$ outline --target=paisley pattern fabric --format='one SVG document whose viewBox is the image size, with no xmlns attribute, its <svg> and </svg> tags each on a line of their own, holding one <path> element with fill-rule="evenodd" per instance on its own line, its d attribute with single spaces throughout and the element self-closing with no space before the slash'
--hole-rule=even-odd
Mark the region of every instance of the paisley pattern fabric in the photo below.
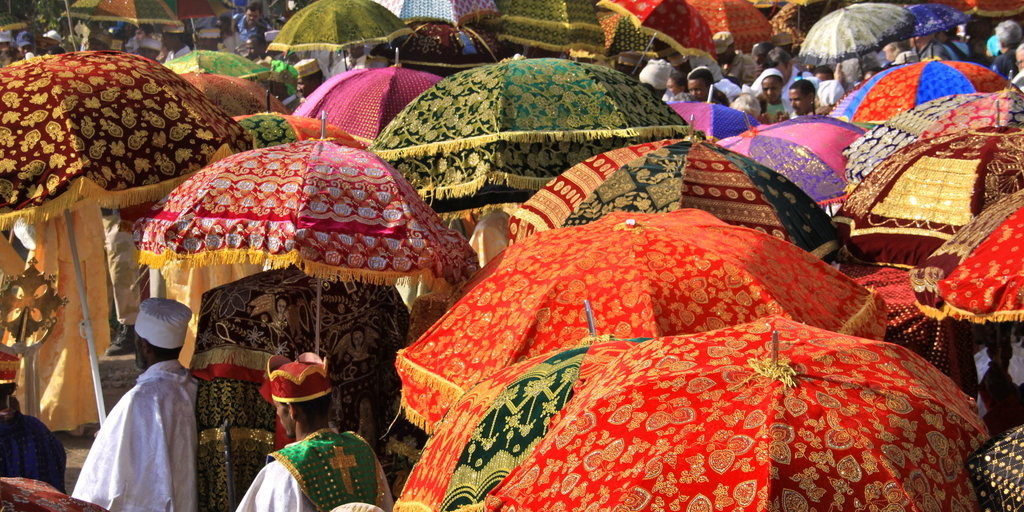
<svg viewBox="0 0 1024 512">
<path fill-rule="evenodd" d="M 694 55 L 709 56 L 713 58 L 715 54 L 712 38 L 713 31 L 709 24 L 691 2 L 684 0 L 600 0 L 597 5 L 627 18 L 617 19 L 613 42 L 608 40 L 606 31 L 606 46 L 610 52 L 643 51 L 652 37 L 664 45 L 670 50 L 685 56 Z M 635 36 L 624 22 L 638 28 L 639 37 Z M 664 55 L 670 52 L 663 51 L 658 53 Z"/>
<path fill-rule="evenodd" d="M 424 72 L 398 67 L 351 70 L 332 77 L 319 86 L 295 111 L 295 115 L 318 119 L 325 113 L 328 122 L 337 126 L 351 134 L 369 141 L 377 137 L 378 133 L 386 126 L 415 98 L 441 80 L 441 77 Z"/>
<path fill-rule="evenodd" d="M 464 390 L 502 368 L 528 357 L 574 346 L 589 333 L 582 305 L 585 298 L 591 300 L 598 333 L 624 338 L 707 331 L 778 313 L 814 325 L 876 338 L 884 334 L 885 303 L 819 259 L 780 239 L 748 229 L 728 225 L 700 210 L 678 210 L 667 214 L 612 213 L 589 225 L 541 232 L 510 246 L 475 277 L 464 296 L 417 341 L 398 355 L 397 366 L 403 382 L 403 406 L 408 416 L 430 429 L 444 414 Z"/>
<path fill-rule="evenodd" d="M 756 43 L 769 40 L 773 33 L 769 19 L 748 0 L 706 0 L 702 1 L 693 1 L 690 5 L 707 21 L 712 33 L 726 31 L 733 34 L 736 50 L 749 53 Z"/>
<path fill-rule="evenodd" d="M 912 267 L 917 266 L 986 208 L 1002 197 L 1024 188 L 1024 130 L 1004 127 L 964 131 L 918 141 L 894 153 L 853 190 L 835 218 L 841 242 L 851 255 L 864 262 Z"/>
<path fill-rule="evenodd" d="M 864 134 L 864 130 L 854 125 L 824 116 L 801 116 L 781 123 L 754 127 L 739 135 L 719 141 L 719 145 L 749 157 L 787 177 L 817 202 L 825 203 L 842 198 L 845 194 L 846 181 L 844 172 L 847 161 L 842 151 Z"/>
<path fill-rule="evenodd" d="M 142 263 L 158 267 L 169 261 L 191 266 L 247 262 L 279 267 L 297 265 L 312 276 L 392 284 L 404 276 L 421 276 L 458 285 L 476 270 L 476 256 L 462 235 L 445 227 L 405 180 L 374 154 L 328 141 L 310 140 L 237 153 L 197 173 L 156 205 L 135 223 L 135 238 Z"/>
<path fill-rule="evenodd" d="M 324 353 L 334 390 L 331 423 L 342 431 L 354 431 L 372 442 L 375 452 L 383 454 L 390 437 L 384 435 L 398 408 L 399 384 L 394 368 L 395 353 L 406 344 L 408 311 L 395 288 L 348 282 L 322 282 L 293 269 L 266 271 L 205 292 L 200 309 L 195 353 L 190 365 L 193 375 L 200 379 L 196 417 L 200 432 L 200 474 L 211 477 L 200 490 L 203 510 L 223 510 L 227 495 L 223 487 L 223 436 L 216 431 L 226 419 L 232 423 L 236 489 L 247 489 L 269 453 L 286 442 L 283 431 L 275 431 L 275 410 L 257 392 L 265 374 L 267 361 L 273 354 L 293 358 L 304 352 Z M 315 345 L 316 316 L 320 316 L 320 346 Z M 316 288 L 322 285 L 319 314 Z M 386 470 L 391 471 L 387 457 L 381 457 Z"/>
<path fill-rule="evenodd" d="M 830 115 L 849 122 L 880 124 L 899 114 L 928 101 L 953 94 L 966 94 L 978 92 L 996 92 L 1010 86 L 1009 82 L 997 73 L 985 67 L 973 63 L 954 61 L 927 61 L 896 66 L 885 70 L 871 77 L 845 96 L 843 100 L 835 107 Z"/>
<path fill-rule="evenodd" d="M 216 106 L 172 72 L 151 60 L 118 52 L 76 52 L 21 61 L 0 69 L 0 100 L 4 106 L 0 124 L 0 227 L 9 227 L 18 217 L 33 221 L 59 214 L 80 199 L 92 198 L 109 207 L 127 206 L 161 197 L 182 178 L 221 157 L 251 146 L 251 138 Z"/>
<path fill-rule="evenodd" d="M 1024 495 L 1024 478 L 1018 469 L 1024 465 L 1024 425 L 994 436 L 968 458 L 967 467 L 982 511 L 1012 511 L 1020 508 L 1020 496 Z"/>
<path fill-rule="evenodd" d="M 877 51 L 890 42 L 909 39 L 913 34 L 915 18 L 908 10 L 896 5 L 878 3 L 853 4 L 824 16 L 808 30 L 800 49 L 800 58 L 806 65 L 834 64 L 850 58 L 854 58 L 872 51 Z"/>
<path fill-rule="evenodd" d="M 592 0 L 494 0 L 500 16 L 500 23 L 496 29 L 499 39 L 523 45 L 556 52 L 575 50 L 603 54 L 603 33 L 598 23 L 597 14 Z"/>
<path fill-rule="evenodd" d="M 652 510 L 709 511 L 881 510 L 901 512 L 924 510 L 977 511 L 964 463 L 988 435 L 970 399 L 920 357 L 894 344 L 840 335 L 777 317 L 710 332 L 648 341 L 617 358 L 579 390 L 558 421 L 528 457 L 487 498 L 487 510 L 516 511 Z M 777 354 L 773 363 L 772 335 L 778 335 Z"/>
<path fill-rule="evenodd" d="M 626 75 L 602 66 L 549 58 L 510 60 L 481 67 L 446 78 L 428 90 L 403 110 L 372 144 L 371 149 L 393 164 L 427 200 L 471 196 L 486 185 L 498 185 L 535 191 L 564 170 L 585 159 L 614 148 L 684 134 L 686 130 L 676 113 Z"/>
<path fill-rule="evenodd" d="M 494 0 L 377 0 L 377 2 L 386 7 L 394 14 L 404 21 L 417 20 L 440 20 L 456 24 L 460 24 L 480 17 L 497 15 L 498 13 Z"/>
<path fill-rule="evenodd" d="M 108 512 L 107 509 L 72 497 L 60 492 L 48 484 L 40 481 L 24 478 L 0 478 L 0 509 L 13 512 Z"/>
<path fill-rule="evenodd" d="M 401 20 L 385 7 L 371 0 L 343 0 L 332 2 L 314 2 L 295 13 L 289 18 L 273 41 L 267 47 L 268 51 L 294 52 L 323 50 L 336 51 L 341 50 L 350 45 L 388 42 L 410 32 Z"/>
<path fill-rule="evenodd" d="M 221 51 L 196 50 L 170 61 L 164 65 L 179 74 L 190 73 L 205 73 L 222 75 L 255 80 L 263 79 L 270 75 L 271 70 L 239 55 Z"/>
<path fill-rule="evenodd" d="M 395 512 L 418 512 L 424 510 L 455 510 L 482 505 L 484 496 L 530 453 L 532 448 L 543 436 L 573 395 L 573 391 L 606 364 L 634 346 L 637 340 L 606 340 L 600 338 L 592 345 L 535 357 L 501 370 L 468 390 L 439 424 L 404 489 L 402 498 L 396 502 Z"/>
<path fill-rule="evenodd" d="M 279 145 L 304 140 L 321 138 L 322 127 L 320 120 L 304 117 L 282 114 L 265 113 L 246 116 L 238 116 L 234 118 L 238 123 L 250 133 L 254 140 L 254 148 L 261 148 Z M 360 149 L 365 149 L 367 144 L 351 135 L 344 130 L 332 124 L 328 123 L 323 127 L 326 137 L 336 143 Z"/>
<path fill-rule="evenodd" d="M 494 33 L 481 27 L 455 26 L 447 23 L 426 22 L 409 24 L 414 33 L 396 41 L 402 67 L 426 72 L 443 77 L 471 68 L 486 64 L 492 64 L 514 55 L 513 45 L 499 41 Z"/>
<path fill-rule="evenodd" d="M 287 108 L 274 96 L 268 93 L 264 87 L 252 81 L 240 78 L 220 75 L 201 73 L 185 73 L 180 76 L 196 88 L 231 117 L 256 114 L 264 112 L 287 113 Z"/>
<path fill-rule="evenodd" d="M 720 139 L 739 135 L 745 131 L 760 124 L 754 117 L 744 112 L 721 105 L 712 103 L 690 101 L 669 103 L 670 107 L 688 124 L 710 137 Z"/>
</svg>

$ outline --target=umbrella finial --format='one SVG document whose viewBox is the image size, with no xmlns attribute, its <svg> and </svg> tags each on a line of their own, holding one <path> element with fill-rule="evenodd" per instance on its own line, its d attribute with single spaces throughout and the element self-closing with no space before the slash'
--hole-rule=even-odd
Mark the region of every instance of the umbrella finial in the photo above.
<svg viewBox="0 0 1024 512">
<path fill-rule="evenodd" d="M 591 336 L 593 337 L 597 336 L 595 322 L 592 307 L 589 299 L 584 299 L 584 305 L 585 313 L 588 326 L 588 330 Z"/>
</svg>

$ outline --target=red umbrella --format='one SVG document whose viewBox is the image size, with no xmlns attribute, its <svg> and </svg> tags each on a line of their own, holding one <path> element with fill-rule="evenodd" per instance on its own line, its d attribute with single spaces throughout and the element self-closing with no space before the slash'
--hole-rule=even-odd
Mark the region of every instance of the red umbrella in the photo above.
<svg viewBox="0 0 1024 512">
<path fill-rule="evenodd" d="M 737 51 L 749 52 L 756 43 L 769 40 L 773 32 L 770 20 L 748 0 L 699 0 L 692 3 L 693 7 L 700 13 L 714 32 L 728 31 L 733 35 Z"/>
<path fill-rule="evenodd" d="M 712 32 L 707 22 L 691 4 L 685 0 L 599 0 L 598 6 L 628 18 L 646 38 L 653 38 L 683 55 L 695 54 L 694 49 L 711 56 L 715 55 Z M 634 51 L 645 50 L 642 46 Z M 606 35 L 606 47 L 608 43 Z"/>
</svg>

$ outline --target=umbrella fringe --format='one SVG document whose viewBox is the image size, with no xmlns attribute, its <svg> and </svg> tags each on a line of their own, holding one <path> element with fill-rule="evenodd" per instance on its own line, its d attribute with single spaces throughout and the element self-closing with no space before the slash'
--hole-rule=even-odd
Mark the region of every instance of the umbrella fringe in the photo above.
<svg viewBox="0 0 1024 512">
<path fill-rule="evenodd" d="M 981 314 L 962 309 L 947 303 L 944 304 L 941 310 L 917 303 L 914 304 L 927 316 L 939 321 L 951 318 L 957 320 L 961 320 L 979 324 L 983 324 L 993 322 L 1020 322 L 1024 321 L 1024 311 L 998 311 L 986 314 Z"/>
<path fill-rule="evenodd" d="M 125 22 L 133 25 L 148 24 L 154 24 L 183 27 L 184 23 L 176 19 L 150 18 L 138 18 L 109 15 L 93 15 L 82 13 L 78 13 L 72 12 L 70 17 L 92 21 Z"/>
<path fill-rule="evenodd" d="M 318 51 L 322 50 L 331 51 L 337 51 L 356 44 L 385 43 L 404 35 L 408 35 L 414 32 L 410 29 L 407 27 L 397 30 L 385 36 L 358 40 L 342 44 L 320 43 L 306 43 L 292 44 L 272 42 L 267 47 L 268 51 L 294 52 L 301 51 Z"/>
<path fill-rule="evenodd" d="M 944 310 L 944 308 L 939 308 L 923 304 L 917 301 L 914 304 L 923 315 L 933 320 L 940 321 L 947 319 L 949 316 Z"/>
<path fill-rule="evenodd" d="M 416 501 L 404 501 L 400 499 L 394 505 L 393 512 L 434 512 L 435 509 L 424 503 Z"/>
<path fill-rule="evenodd" d="M 997 18 L 1004 17 L 1012 17 L 1024 12 L 1024 5 L 1015 9 L 999 11 L 987 10 L 982 10 L 977 7 L 974 7 L 965 13 L 983 17 Z"/>
<path fill-rule="evenodd" d="M 557 45 L 531 39 L 504 34 L 499 34 L 495 37 L 500 40 L 522 45 L 533 47 L 549 51 L 558 52 L 569 50 L 582 50 L 602 55 L 607 51 L 603 46 L 575 43 L 568 45 Z"/>
<path fill-rule="evenodd" d="M 469 209 L 438 213 L 438 215 L 443 221 L 448 222 L 454 220 L 463 218 L 467 214 L 473 215 L 480 217 L 495 211 L 503 211 L 511 215 L 511 213 L 519 208 L 520 203 L 502 203 L 498 204 L 493 204 Z"/>
<path fill-rule="evenodd" d="M 878 323 L 879 316 L 885 317 L 887 308 L 884 299 L 876 293 L 873 288 L 867 287 L 869 295 L 861 309 L 845 321 L 841 327 L 834 332 L 854 336 L 864 332 L 866 328 Z M 885 323 L 880 324 L 883 330 L 875 335 L 879 339 L 884 336 Z"/>
<path fill-rule="evenodd" d="M 398 351 L 395 364 L 400 373 L 419 385 L 421 389 L 425 388 L 435 392 L 436 397 L 449 404 L 454 404 L 461 396 L 465 390 L 459 386 L 428 370 L 404 357 L 405 349 Z M 408 420 L 429 435 L 434 433 L 435 425 L 429 422 L 427 418 L 411 407 L 407 400 L 406 389 L 404 385 L 401 401 L 401 407 Z"/>
<path fill-rule="evenodd" d="M 249 370 L 264 372 L 271 354 L 262 351 L 240 348 L 236 346 L 222 346 L 193 354 L 189 367 L 193 370 L 202 370 L 210 366 L 222 364 L 235 366 Z"/>
<path fill-rule="evenodd" d="M 398 159 L 440 155 L 445 153 L 473 149 L 486 144 L 497 142 L 537 143 L 560 142 L 584 142 L 599 139 L 615 137 L 644 137 L 648 136 L 661 138 L 684 137 L 689 134 L 689 129 L 681 125 L 663 125 L 625 128 L 561 131 L 518 131 L 498 133 L 417 145 L 394 149 L 372 148 L 373 152 L 382 158 L 389 161 Z"/>
</svg>

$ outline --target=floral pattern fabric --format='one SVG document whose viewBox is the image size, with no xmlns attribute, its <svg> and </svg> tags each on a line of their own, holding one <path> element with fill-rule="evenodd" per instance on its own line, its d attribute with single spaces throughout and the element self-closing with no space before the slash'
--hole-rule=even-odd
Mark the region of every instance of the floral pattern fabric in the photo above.
<svg viewBox="0 0 1024 512">
<path fill-rule="evenodd" d="M 631 48 L 632 51 L 642 51 L 653 37 L 681 55 L 715 55 L 713 42 L 711 37 L 714 32 L 699 11 L 688 0 L 599 0 L 598 6 L 628 17 L 627 21 L 639 27 L 639 32 L 643 35 L 642 44 L 637 48 Z M 620 28 L 625 28 L 620 20 Z"/>
<path fill-rule="evenodd" d="M 778 317 L 709 332 L 647 341 L 608 364 L 577 393 L 560 418 L 534 450 L 487 498 L 487 511 L 559 510 L 564 511 L 605 510 L 755 511 L 766 510 L 882 510 L 900 512 L 923 510 L 978 510 L 964 464 L 970 453 L 988 437 L 972 401 L 925 361 L 904 348 L 888 343 L 844 336 Z"/>
<path fill-rule="evenodd" d="M 253 136 L 255 149 L 312 139 L 320 139 L 322 130 L 326 139 L 330 139 L 337 143 L 360 149 L 365 149 L 367 144 L 349 134 L 342 129 L 329 123 L 322 127 L 320 120 L 291 115 L 266 113 L 247 116 L 240 116 L 233 118 Z"/>
<path fill-rule="evenodd" d="M 596 10 L 592 0 L 494 0 L 500 16 L 500 23 L 497 29 L 499 39 L 519 44 L 557 52 L 575 50 L 603 54 L 603 33 L 598 22 Z"/>
<path fill-rule="evenodd" d="M 692 2 L 691 6 L 705 19 L 713 32 L 727 31 L 733 35 L 737 51 L 749 52 L 756 43 L 769 40 L 773 33 L 772 27 L 769 20 L 748 0 L 707 0 Z"/>
<path fill-rule="evenodd" d="M 438 76 L 445 77 L 464 70 L 482 65 L 495 63 L 514 55 L 513 45 L 498 41 L 493 31 L 480 27 L 457 26 L 445 23 L 433 22 L 410 23 L 413 34 L 396 41 L 401 65 L 406 68 L 431 73 Z"/>
<path fill-rule="evenodd" d="M 333 2 L 314 2 L 295 13 L 289 18 L 273 41 L 267 47 L 268 51 L 294 52 L 323 50 L 334 51 L 341 50 L 350 45 L 387 42 L 410 32 L 403 22 L 384 6 L 371 0 L 345 0 Z"/>
<path fill-rule="evenodd" d="M 399 353 L 397 365 L 403 384 L 403 405 L 407 415 L 428 427 L 436 423 L 465 389 L 518 360 L 575 345 L 589 333 L 582 301 L 590 299 L 598 333 L 627 338 L 706 331 L 780 313 L 809 324 L 876 338 L 884 334 L 885 306 L 881 300 L 817 258 L 775 237 L 749 229 L 731 226 L 700 210 L 680 210 L 663 214 L 611 212 L 601 220 L 587 225 L 538 233 L 507 248 L 469 283 L 465 295 L 413 345 Z M 815 299 L 827 295 L 828 301 Z"/>
<path fill-rule="evenodd" d="M 266 89 L 255 82 L 241 78 L 204 73 L 185 73 L 180 76 L 198 89 L 211 101 L 231 117 L 256 114 L 264 112 L 287 113 L 287 108 L 274 96 L 268 93 Z"/>
<path fill-rule="evenodd" d="M 868 52 L 878 50 L 890 42 L 908 39 L 913 35 L 915 18 L 909 11 L 900 6 L 878 3 L 853 4 L 823 16 L 807 33 L 800 47 L 800 57 L 804 63 L 809 65 L 826 64 L 835 64 L 849 58 L 855 58 Z"/>
<path fill-rule="evenodd" d="M 492 16 L 498 13 L 494 0 L 378 0 L 378 2 L 386 7 L 394 14 L 403 20 L 441 20 L 455 24 L 460 24 L 467 21 L 486 16 Z"/>
</svg>

